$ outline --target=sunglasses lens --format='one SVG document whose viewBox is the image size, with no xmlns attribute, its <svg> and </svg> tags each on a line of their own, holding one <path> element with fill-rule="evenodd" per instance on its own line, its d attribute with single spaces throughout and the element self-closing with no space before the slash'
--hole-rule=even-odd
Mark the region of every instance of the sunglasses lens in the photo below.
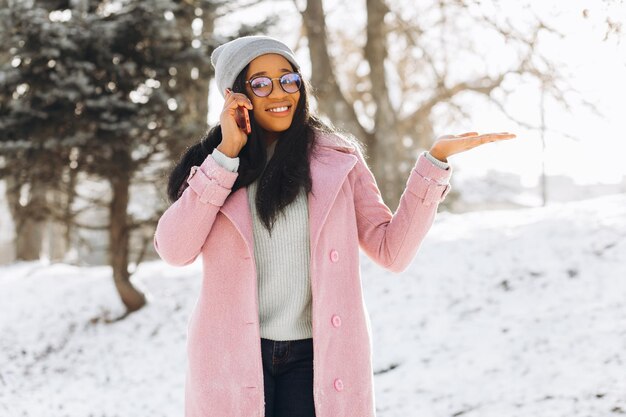
<svg viewBox="0 0 626 417">
<path fill-rule="evenodd" d="M 302 81 L 300 75 L 296 73 L 290 73 L 282 76 L 280 79 L 281 84 L 284 90 L 289 93 L 294 93 L 298 91 L 301 87 Z"/>
<path fill-rule="evenodd" d="M 263 97 L 269 95 L 272 89 L 272 81 L 267 77 L 258 77 L 251 81 L 250 85 L 254 93 L 258 96 Z"/>
</svg>

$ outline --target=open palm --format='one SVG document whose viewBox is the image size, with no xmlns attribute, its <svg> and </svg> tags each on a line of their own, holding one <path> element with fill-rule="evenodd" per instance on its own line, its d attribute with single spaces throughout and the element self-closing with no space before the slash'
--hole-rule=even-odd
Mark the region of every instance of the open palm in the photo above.
<svg viewBox="0 0 626 417">
<path fill-rule="evenodd" d="M 463 152 L 489 142 L 511 139 L 516 137 L 515 134 L 508 132 L 488 133 L 479 135 L 478 132 L 469 132 L 458 135 L 444 135 L 437 138 L 430 150 L 432 156 L 440 160 L 447 162 L 447 158 L 448 156 Z"/>
</svg>

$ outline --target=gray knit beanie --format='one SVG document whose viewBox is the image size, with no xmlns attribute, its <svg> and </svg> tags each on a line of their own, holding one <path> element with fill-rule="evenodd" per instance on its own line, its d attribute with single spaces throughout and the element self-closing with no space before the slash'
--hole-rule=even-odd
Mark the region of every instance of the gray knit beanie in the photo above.
<svg viewBox="0 0 626 417">
<path fill-rule="evenodd" d="M 300 71 L 300 67 L 296 60 L 293 52 L 286 44 L 272 37 L 263 35 L 256 35 L 254 36 L 245 36 L 237 38 L 219 46 L 215 49 L 211 55 L 211 62 L 215 70 L 215 78 L 221 95 L 225 97 L 225 88 L 231 88 L 237 76 L 246 65 L 254 59 L 259 56 L 270 53 L 275 53 L 283 56 L 294 65 L 296 71 Z"/>
</svg>

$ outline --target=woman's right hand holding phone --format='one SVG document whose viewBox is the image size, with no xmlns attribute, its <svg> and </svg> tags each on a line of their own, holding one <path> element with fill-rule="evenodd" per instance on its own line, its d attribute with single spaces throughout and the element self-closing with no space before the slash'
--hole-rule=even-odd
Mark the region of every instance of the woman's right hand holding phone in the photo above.
<svg viewBox="0 0 626 417">
<path fill-rule="evenodd" d="M 239 127 L 237 123 L 237 112 L 239 107 L 244 107 L 249 110 L 253 109 L 252 103 L 245 94 L 233 92 L 227 88 L 223 109 L 220 116 L 220 122 L 222 133 L 222 140 L 217 148 L 228 157 L 236 157 L 247 142 L 247 133 Z"/>
</svg>

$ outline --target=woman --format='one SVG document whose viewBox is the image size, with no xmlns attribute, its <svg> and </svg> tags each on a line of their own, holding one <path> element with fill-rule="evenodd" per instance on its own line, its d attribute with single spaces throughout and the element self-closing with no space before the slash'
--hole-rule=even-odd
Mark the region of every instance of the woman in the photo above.
<svg viewBox="0 0 626 417">
<path fill-rule="evenodd" d="M 294 54 L 284 43 L 267 36 L 241 37 L 218 47 L 211 56 L 217 83 L 225 99 L 220 121 L 199 143 L 189 148 L 171 174 L 167 190 L 172 203 L 158 222 L 153 245 L 163 260 L 173 265 L 186 265 L 203 255 L 203 285 L 188 324 L 188 365 L 185 392 L 187 417 L 273 416 L 366 417 L 375 415 L 369 316 L 363 302 L 359 264 L 359 248 L 384 268 L 397 272 L 405 271 L 434 220 L 437 208 L 449 190 L 450 169 L 446 157 L 486 142 L 515 137 L 508 133 L 479 135 L 475 132 L 441 137 L 416 160 L 395 215 L 384 204 L 374 178 L 365 162 L 358 140 L 340 135 L 309 112 L 309 86 L 302 80 Z M 248 109 L 251 132 L 247 135 L 236 123 L 236 111 Z"/>
</svg>

